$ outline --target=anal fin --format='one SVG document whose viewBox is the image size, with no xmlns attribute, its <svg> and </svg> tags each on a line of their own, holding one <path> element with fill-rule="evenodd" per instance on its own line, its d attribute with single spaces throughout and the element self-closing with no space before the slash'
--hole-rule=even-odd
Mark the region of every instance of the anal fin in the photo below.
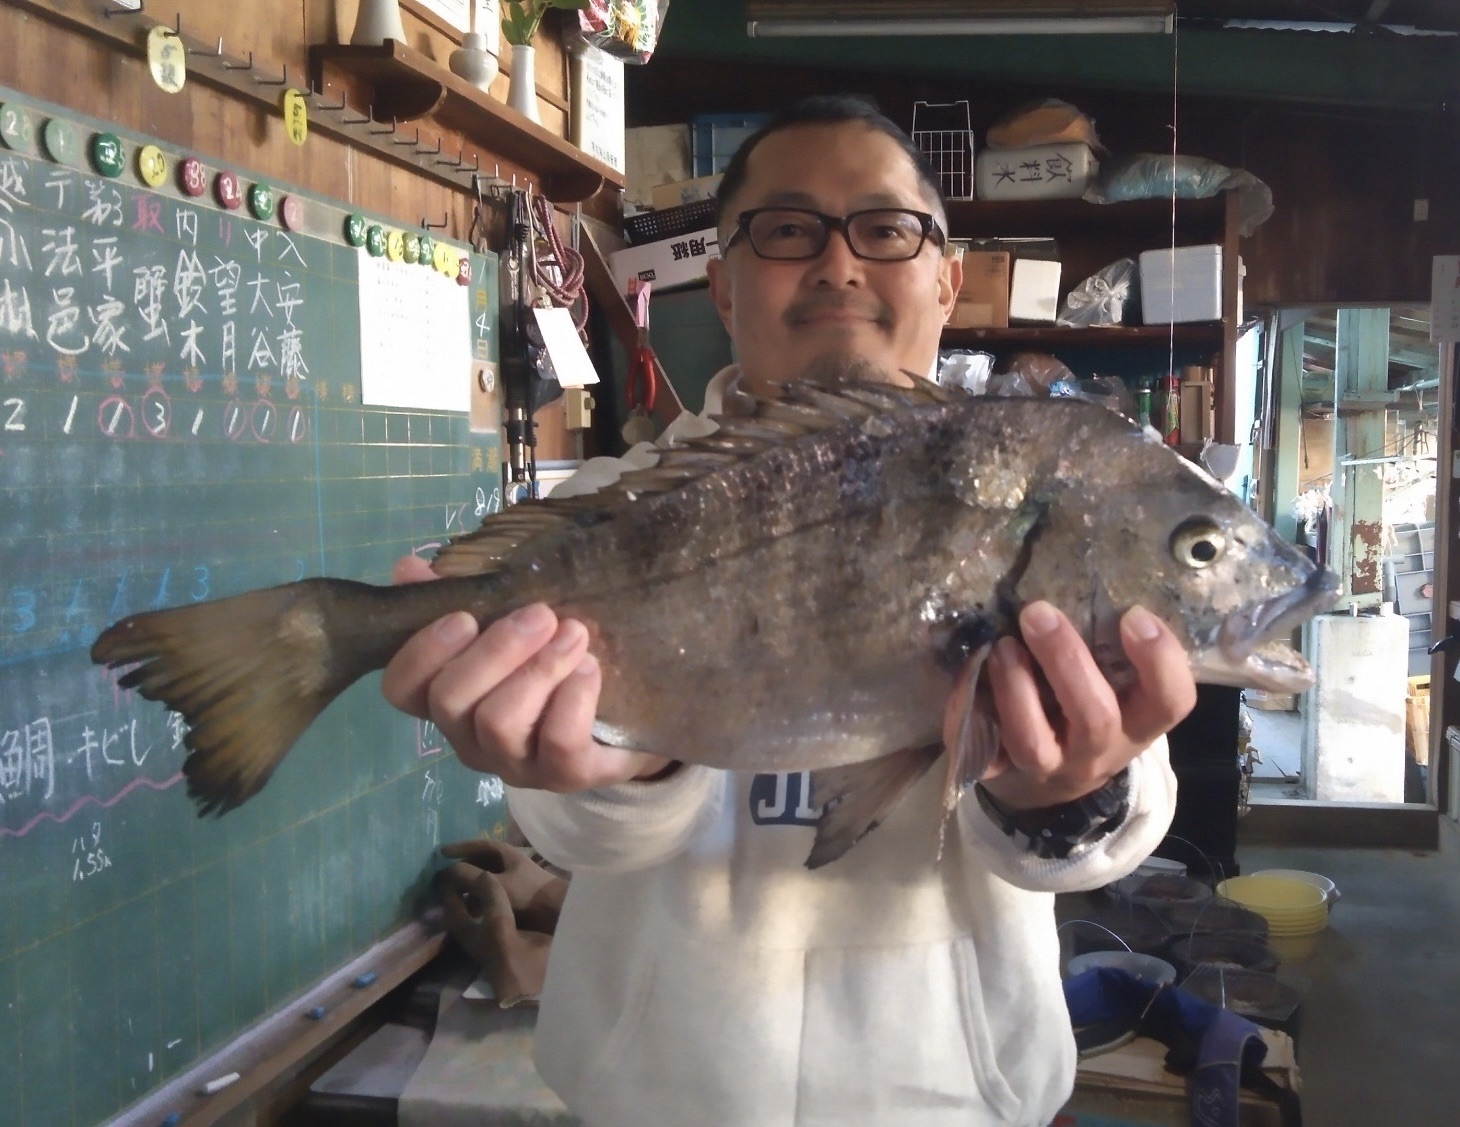
<svg viewBox="0 0 1460 1127">
<path fill-rule="evenodd" d="M 822 769 L 811 773 L 811 801 L 822 808 L 813 847 L 805 863 L 808 869 L 816 869 L 840 857 L 880 824 L 917 781 L 926 773 L 942 752 L 941 744 L 905 749 L 877 759 L 840 767 Z"/>
<path fill-rule="evenodd" d="M 960 675 L 954 694 L 961 694 L 963 703 L 955 742 L 949 751 L 943 799 L 944 816 L 939 827 L 937 857 L 941 860 L 948 817 L 952 815 L 967 788 L 981 777 L 999 753 L 1001 742 L 997 716 L 990 696 L 979 684 L 980 676 L 993 646 L 989 643 L 971 654 Z"/>
</svg>

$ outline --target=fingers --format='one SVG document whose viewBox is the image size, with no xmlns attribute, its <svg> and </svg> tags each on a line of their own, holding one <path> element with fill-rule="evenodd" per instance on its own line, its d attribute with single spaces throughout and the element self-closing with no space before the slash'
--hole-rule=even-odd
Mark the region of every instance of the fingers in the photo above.
<svg viewBox="0 0 1460 1127">
<path fill-rule="evenodd" d="M 504 872 L 510 865 L 507 852 L 511 847 L 486 837 L 482 837 L 450 843 L 441 847 L 440 851 L 443 856 L 467 862 L 481 869 L 498 874 Z"/>
<path fill-rule="evenodd" d="M 1171 729 L 1192 710 L 1196 702 L 1196 686 L 1187 656 L 1179 640 L 1159 618 L 1140 607 L 1133 607 L 1121 620 L 1121 634 L 1123 647 L 1138 676 L 1137 684 L 1124 695 L 1123 719 L 1126 736 L 1143 747 Z"/>
<path fill-rule="evenodd" d="M 440 578 L 433 570 L 429 562 L 412 554 L 399 558 L 392 567 L 391 582 L 397 584 L 416 582 Z"/>
<path fill-rule="evenodd" d="M 479 629 L 473 617 L 465 612 L 456 612 L 441 619 L 412 636 L 387 664 L 382 677 L 381 690 L 386 700 L 396 708 L 422 719 L 430 719 L 428 692 L 433 681 L 447 663 L 462 654 L 478 637 Z"/>
</svg>

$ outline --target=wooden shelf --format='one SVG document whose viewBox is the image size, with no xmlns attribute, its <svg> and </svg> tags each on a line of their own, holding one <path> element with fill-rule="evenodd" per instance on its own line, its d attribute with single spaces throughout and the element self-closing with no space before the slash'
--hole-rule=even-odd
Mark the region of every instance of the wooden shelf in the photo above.
<svg viewBox="0 0 1460 1127">
<path fill-rule="evenodd" d="M 1222 350 L 1224 338 L 1224 328 L 1221 322 L 1177 324 L 1173 333 L 1170 325 L 1084 327 L 1080 328 L 1053 326 L 1016 326 L 1001 328 L 946 328 L 940 341 L 943 348 L 993 348 L 1026 345 L 1052 349 L 1063 347 L 1091 348 L 1120 347 L 1163 348 L 1173 341 L 1176 348 Z"/>
<path fill-rule="evenodd" d="M 430 117 L 442 128 L 452 129 L 538 180 L 541 192 L 555 202 L 577 202 L 590 198 L 606 185 L 624 187 L 624 175 L 513 110 L 419 52 L 394 39 L 381 46 L 317 44 L 309 48 L 311 74 L 318 88 L 323 88 L 325 67 L 336 67 L 369 88 L 368 100 L 378 120 L 404 122 Z"/>
</svg>

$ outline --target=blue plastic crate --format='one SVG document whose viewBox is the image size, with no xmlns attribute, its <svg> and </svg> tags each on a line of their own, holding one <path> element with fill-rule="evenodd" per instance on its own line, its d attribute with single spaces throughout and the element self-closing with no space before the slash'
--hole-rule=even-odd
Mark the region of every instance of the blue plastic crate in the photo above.
<svg viewBox="0 0 1460 1127">
<path fill-rule="evenodd" d="M 691 119 L 691 153 L 693 176 L 698 177 L 722 173 L 740 144 L 770 119 L 771 113 L 743 113 L 697 115 Z"/>
</svg>

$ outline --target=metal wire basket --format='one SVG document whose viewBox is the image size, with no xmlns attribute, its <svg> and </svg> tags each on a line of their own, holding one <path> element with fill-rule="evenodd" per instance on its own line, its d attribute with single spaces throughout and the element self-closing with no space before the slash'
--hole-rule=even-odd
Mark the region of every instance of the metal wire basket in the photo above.
<svg viewBox="0 0 1460 1127">
<path fill-rule="evenodd" d="M 974 143 L 968 100 L 949 103 L 915 102 L 911 134 L 913 142 L 928 160 L 937 176 L 944 195 L 948 200 L 970 200 L 974 198 Z"/>
<path fill-rule="evenodd" d="M 680 236 L 714 226 L 718 202 L 712 198 L 666 208 L 643 212 L 624 217 L 625 236 L 631 244 L 638 245 Z"/>
</svg>

